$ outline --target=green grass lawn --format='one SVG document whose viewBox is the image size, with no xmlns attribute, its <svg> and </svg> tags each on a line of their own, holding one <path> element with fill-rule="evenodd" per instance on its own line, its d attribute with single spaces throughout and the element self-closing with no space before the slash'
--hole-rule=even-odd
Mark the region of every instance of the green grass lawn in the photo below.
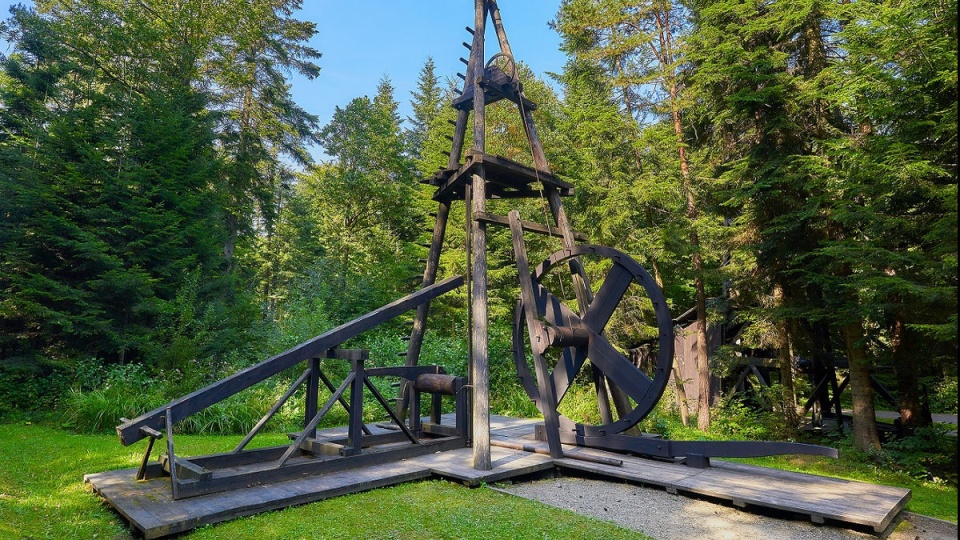
<svg viewBox="0 0 960 540">
<path fill-rule="evenodd" d="M 605 522 L 508 495 L 483 487 L 472 489 L 444 481 L 424 481 L 356 494 L 204 527 L 187 535 L 190 539 L 361 538 L 421 539 L 430 538 L 552 538 L 575 539 L 583 538 L 636 539 L 639 534 Z M 138 466 L 145 442 L 124 448 L 113 435 L 80 435 L 41 425 L 0 424 L 0 538 L 54 539 L 91 538 L 118 540 L 132 538 L 123 521 L 82 483 L 83 474 Z M 229 450 L 240 437 L 182 436 L 176 437 L 178 451 L 193 455 Z M 266 435 L 260 444 L 276 444 L 286 439 L 281 435 Z"/>
<path fill-rule="evenodd" d="M 190 539 L 355 538 L 611 538 L 638 538 L 638 533 L 614 525 L 511 496 L 484 487 L 472 489 L 444 481 L 425 481 L 386 488 L 240 519 L 199 529 L 188 535 Z M 43 425 L 19 424 L 0 424 L 0 538 L 102 538 L 118 540 L 132 537 L 123 521 L 82 483 L 83 474 L 138 466 L 145 445 L 144 441 L 126 449 L 111 435 L 81 435 Z M 760 465 L 910 488 L 914 494 L 906 510 L 950 521 L 957 522 L 957 489 L 886 472 L 870 464 L 801 456 L 779 456 L 744 461 Z M 194 436 L 181 435 L 177 437 L 178 450 L 189 456 L 229 450 L 240 437 Z M 283 435 L 269 434 L 257 439 L 261 445 L 279 444 L 286 439 Z"/>
</svg>

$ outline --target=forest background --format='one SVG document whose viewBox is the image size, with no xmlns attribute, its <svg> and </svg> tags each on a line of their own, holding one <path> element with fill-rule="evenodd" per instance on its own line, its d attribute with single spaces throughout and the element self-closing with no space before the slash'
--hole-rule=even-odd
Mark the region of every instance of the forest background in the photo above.
<svg viewBox="0 0 960 540">
<path fill-rule="evenodd" d="M 0 73 L 0 418 L 48 418 L 78 430 L 108 430 L 118 423 L 274 354 L 418 288 L 436 204 L 421 180 L 446 165 L 457 80 L 425 57 L 406 119 L 389 78 L 340 106 L 324 126 L 293 100 L 290 76 L 322 77 L 310 40 L 316 25 L 297 18 L 302 2 L 61 0 L 14 8 L 0 28 L 10 46 Z M 577 186 L 566 206 L 575 227 L 596 242 L 626 251 L 653 272 L 676 315 L 693 307 L 704 330 L 708 321 L 749 323 L 742 347 L 776 351 L 785 384 L 767 397 L 782 437 L 797 425 L 793 358 L 847 359 L 853 392 L 855 445 L 865 451 L 880 449 L 868 372 L 878 366 L 892 366 L 903 421 L 909 431 L 923 426 L 923 406 L 957 413 L 957 1 L 704 0 L 682 3 L 621 0 L 564 0 L 553 22 L 568 60 L 560 73 L 546 76 L 518 66 L 527 96 L 539 105 L 536 121 L 553 171 Z M 523 414 L 536 412 L 516 382 L 510 350 L 510 321 L 517 290 L 509 236 L 497 233 L 489 238 L 492 395 L 497 412 Z M 461 291 L 436 300 L 422 361 L 466 372 L 466 294 Z M 286 388 L 281 381 L 239 396 L 182 425 L 186 432 L 234 432 L 248 429 Z M 487 152 L 529 164 L 533 161 L 516 112 L 495 104 L 488 113 Z M 378 364 L 396 363 L 408 327 L 398 320 L 360 338 Z M 453 227 L 447 237 L 441 275 L 464 273 L 464 232 Z M 735 351 L 721 349 L 701 368 L 722 375 Z M 533 261 L 559 248 L 543 238 L 530 244 Z M 525 217 L 543 216 L 542 200 L 519 205 Z M 710 429 L 711 407 L 694 407 L 701 430 Z M 307 149 L 320 144 L 326 159 L 317 163 Z M 728 430 L 757 425 L 738 416 Z"/>
</svg>

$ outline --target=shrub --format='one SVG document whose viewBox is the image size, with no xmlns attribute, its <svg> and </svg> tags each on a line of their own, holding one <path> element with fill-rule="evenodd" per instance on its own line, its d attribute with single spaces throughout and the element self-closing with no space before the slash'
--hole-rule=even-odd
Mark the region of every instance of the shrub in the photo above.
<svg viewBox="0 0 960 540">
<path fill-rule="evenodd" d="M 935 413 L 954 414 L 958 414 L 958 381 L 957 377 L 947 377 L 936 383 L 929 395 L 929 403 L 931 411 Z"/>
<path fill-rule="evenodd" d="M 711 417 L 710 433 L 721 438 L 760 440 L 771 439 L 771 426 L 777 423 L 770 413 L 757 410 L 743 402 L 737 395 L 731 399 L 725 400 L 711 411 Z"/>
<path fill-rule="evenodd" d="M 943 425 L 934 425 L 918 428 L 913 435 L 887 443 L 877 457 L 881 463 L 907 474 L 916 479 L 957 486 L 957 441 L 955 436 L 950 436 Z"/>
<path fill-rule="evenodd" d="M 145 368 L 139 364 L 113 365 L 104 366 L 95 360 L 87 360 L 79 363 L 74 373 L 74 383 L 64 398 L 64 412 L 63 425 L 79 432 L 93 433 L 110 431 L 119 424 L 122 417 L 132 418 L 160 406 L 165 400 L 163 389 L 157 380 L 148 375 Z"/>
<path fill-rule="evenodd" d="M 0 362 L 0 419 L 23 413 L 33 413 L 41 411 L 49 411 L 55 408 L 70 384 L 69 370 L 67 365 L 40 358 L 8 358 Z"/>
</svg>

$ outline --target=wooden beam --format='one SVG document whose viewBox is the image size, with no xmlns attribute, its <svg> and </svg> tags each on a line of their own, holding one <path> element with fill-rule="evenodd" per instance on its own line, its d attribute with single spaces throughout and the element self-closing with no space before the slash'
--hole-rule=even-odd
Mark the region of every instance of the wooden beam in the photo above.
<svg viewBox="0 0 960 540">
<path fill-rule="evenodd" d="M 509 214 L 509 220 L 524 309 L 527 330 L 531 345 L 531 350 L 534 360 L 539 389 L 539 399 L 537 405 L 544 417 L 544 425 L 550 456 L 555 459 L 563 458 L 563 454 L 560 437 L 556 395 L 556 391 L 545 360 L 538 348 L 543 338 L 541 324 L 538 320 L 537 305 L 521 227 L 519 213 L 513 209 Z"/>
<path fill-rule="evenodd" d="M 490 443 L 489 378 L 487 288 L 486 228 L 484 223 L 474 220 L 471 216 L 486 212 L 486 187 L 484 164 L 477 163 L 472 179 L 472 198 L 469 216 L 471 220 L 467 225 L 471 232 L 471 272 L 472 290 L 470 310 L 472 314 L 471 365 L 471 382 L 473 389 L 473 406 L 472 417 L 473 425 L 472 440 L 474 468 L 478 470 L 490 470 L 492 466 Z M 485 31 L 487 12 L 486 0 L 475 0 L 475 29 L 477 37 L 473 50 L 474 68 L 474 96 L 473 105 L 474 123 L 473 130 L 474 152 L 481 154 L 485 152 L 485 96 L 481 81 L 483 72 L 484 44 L 483 36 Z"/>
<path fill-rule="evenodd" d="M 146 426 L 158 429 L 163 428 L 163 418 L 169 409 L 177 419 L 185 418 L 314 356 L 322 355 L 329 349 L 407 311 L 461 286 L 464 281 L 462 276 L 453 276 L 434 285 L 429 286 L 342 325 L 286 351 L 210 385 L 171 402 L 161 407 L 120 425 L 116 428 L 121 443 L 126 446 L 145 438 L 139 428 Z"/>
<path fill-rule="evenodd" d="M 563 238 L 563 233 L 558 227 L 548 227 L 538 223 L 520 220 L 523 231 Z M 489 213 L 474 215 L 474 219 L 480 220 L 489 224 L 493 224 L 510 227 L 509 219 L 506 217 Z M 589 238 L 584 234 L 576 231 L 573 236 L 579 241 L 587 242 Z"/>
</svg>

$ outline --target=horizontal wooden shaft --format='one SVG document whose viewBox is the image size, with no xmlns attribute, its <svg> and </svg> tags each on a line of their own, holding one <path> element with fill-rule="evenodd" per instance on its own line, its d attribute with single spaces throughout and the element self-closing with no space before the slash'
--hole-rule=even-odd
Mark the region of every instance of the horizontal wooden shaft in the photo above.
<svg viewBox="0 0 960 540">
<path fill-rule="evenodd" d="M 458 381 L 462 382 L 461 378 L 455 376 L 442 374 L 426 374 L 418 376 L 415 383 L 416 391 L 453 396 L 457 394 L 458 388 Z"/>
</svg>

